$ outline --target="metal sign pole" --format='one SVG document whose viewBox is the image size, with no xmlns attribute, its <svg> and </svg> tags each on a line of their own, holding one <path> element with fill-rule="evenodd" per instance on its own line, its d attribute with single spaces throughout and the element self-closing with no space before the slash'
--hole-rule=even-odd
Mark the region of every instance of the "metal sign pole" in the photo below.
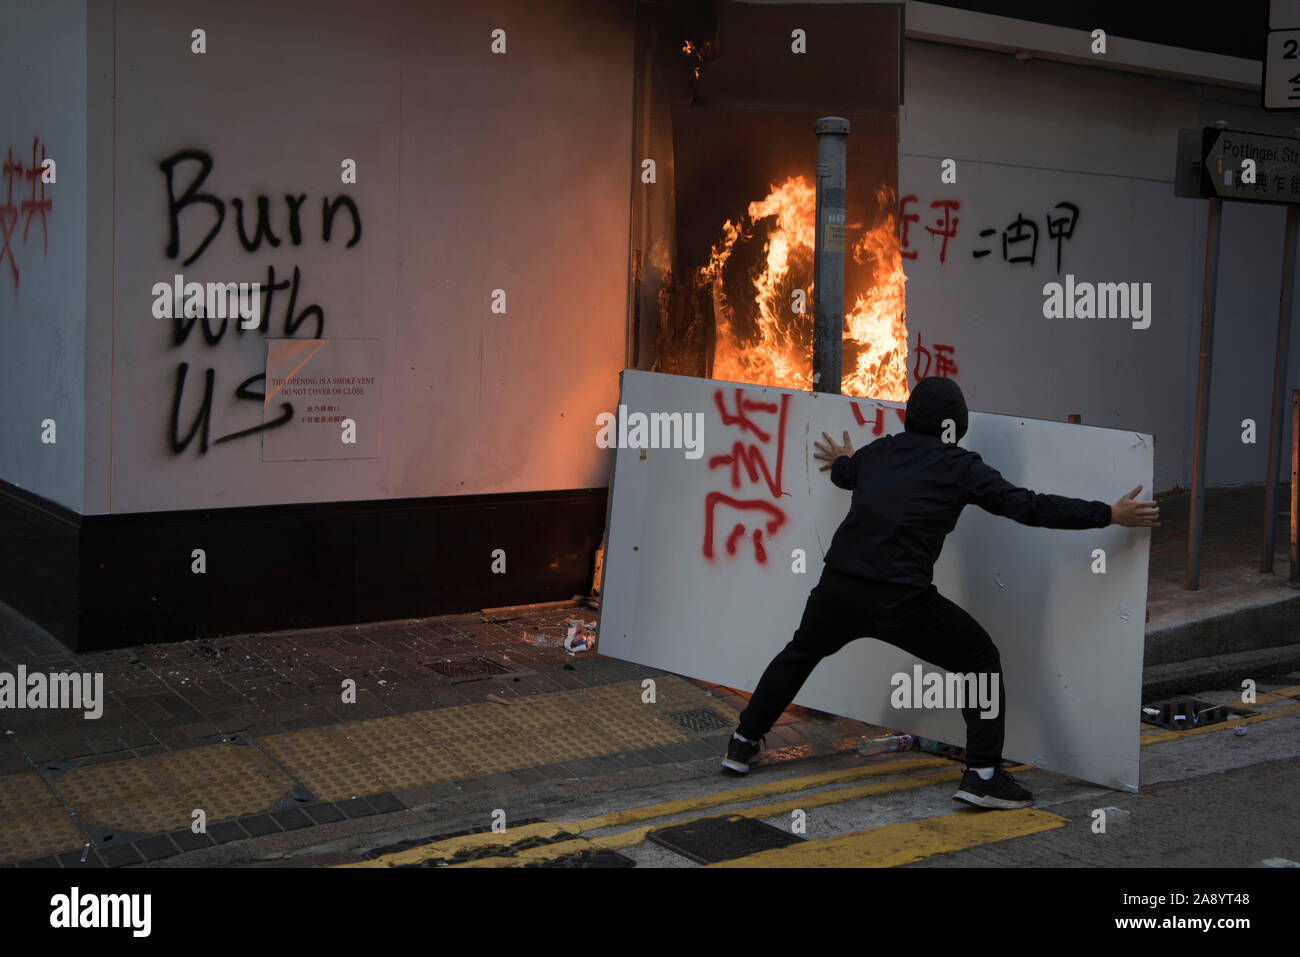
<svg viewBox="0 0 1300 957">
<path fill-rule="evenodd" d="M 1209 200 L 1208 209 L 1206 259 L 1202 304 L 1202 318 L 1198 369 L 1196 415 L 1192 484 L 1189 514 L 1188 565 L 1185 587 L 1191 591 L 1199 588 L 1200 554 L 1204 508 L 1205 459 L 1207 439 L 1211 365 L 1222 211 L 1222 200 L 1216 197 Z"/>
<path fill-rule="evenodd" d="M 1297 234 L 1300 230 L 1300 208 L 1293 204 L 1287 206 L 1283 261 L 1283 271 L 1278 322 L 1267 466 L 1264 533 L 1260 572 L 1272 573 L 1275 547 L 1278 474 L 1281 462 L 1282 433 L 1285 416 L 1285 382 L 1289 357 L 1289 343 L 1295 279 Z"/>
<path fill-rule="evenodd" d="M 1300 583 L 1300 562 L 1297 558 L 1297 518 L 1300 513 L 1300 441 L 1300 388 L 1292 391 L 1292 423 L 1291 436 L 1292 444 L 1291 467 L 1290 536 L 1290 572 L 1289 579 L 1291 583 Z"/>
<path fill-rule="evenodd" d="M 847 138 L 850 127 L 849 121 L 839 117 L 822 117 L 814 123 L 818 141 L 814 250 L 814 270 L 813 391 L 837 394 L 841 392 L 842 368 L 844 258 L 844 241 L 846 198 Z"/>
</svg>

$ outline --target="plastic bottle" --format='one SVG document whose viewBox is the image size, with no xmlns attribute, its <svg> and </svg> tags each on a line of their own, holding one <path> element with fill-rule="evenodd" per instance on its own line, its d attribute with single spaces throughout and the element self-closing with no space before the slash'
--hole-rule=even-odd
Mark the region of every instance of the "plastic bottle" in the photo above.
<svg viewBox="0 0 1300 957">
<path fill-rule="evenodd" d="M 861 738 L 858 747 L 859 754 L 866 755 L 881 753 L 908 751 L 916 746 L 917 739 L 910 735 L 903 734 L 876 738 Z"/>
</svg>

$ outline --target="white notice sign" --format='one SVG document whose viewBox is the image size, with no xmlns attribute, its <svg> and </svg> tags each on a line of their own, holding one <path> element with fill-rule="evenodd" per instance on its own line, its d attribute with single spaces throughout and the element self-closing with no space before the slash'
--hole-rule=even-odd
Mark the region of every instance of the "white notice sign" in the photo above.
<svg viewBox="0 0 1300 957">
<path fill-rule="evenodd" d="M 383 340 L 271 339 L 267 341 L 266 386 L 262 440 L 262 461 L 374 458 L 380 456 L 381 422 L 380 384 L 384 360 Z"/>
</svg>

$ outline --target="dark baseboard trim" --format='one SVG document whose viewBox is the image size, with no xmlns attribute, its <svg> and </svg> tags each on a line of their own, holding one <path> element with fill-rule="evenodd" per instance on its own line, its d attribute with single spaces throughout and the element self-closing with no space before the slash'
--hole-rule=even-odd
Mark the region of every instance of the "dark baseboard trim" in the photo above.
<svg viewBox="0 0 1300 957">
<path fill-rule="evenodd" d="M 79 651 L 251 632 L 329 626 L 472 611 L 481 608 L 561 599 L 590 592 L 596 550 L 604 529 L 607 489 L 595 489 L 80 516 L 0 480 L 0 598 Z M 493 572 L 493 550 L 504 551 L 505 573 Z M 204 573 L 193 572 L 195 549 L 203 549 Z"/>
<path fill-rule="evenodd" d="M 72 647 L 78 630 L 77 614 L 80 603 L 79 547 L 81 516 L 75 512 L 0 479 L 0 599 Z"/>
</svg>

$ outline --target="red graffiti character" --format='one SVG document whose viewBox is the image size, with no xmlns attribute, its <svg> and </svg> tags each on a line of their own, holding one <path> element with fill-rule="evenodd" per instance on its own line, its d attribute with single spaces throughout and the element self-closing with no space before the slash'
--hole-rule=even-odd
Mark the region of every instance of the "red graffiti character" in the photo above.
<svg viewBox="0 0 1300 957">
<path fill-rule="evenodd" d="M 742 498 L 718 490 L 706 494 L 703 554 L 709 561 L 715 558 L 715 525 L 718 520 L 717 507 L 722 504 L 744 512 L 760 512 L 760 526 L 748 530 L 757 562 L 766 564 L 767 554 L 763 544 L 764 534 L 771 538 L 787 520 L 784 511 L 770 500 L 778 500 L 785 494 L 782 487 L 785 432 L 789 395 L 781 395 L 779 401 L 767 402 L 746 398 L 743 389 L 734 389 L 735 413 L 728 412 L 722 390 L 715 390 L 714 398 L 723 426 L 737 426 L 741 434 L 733 439 L 730 452 L 709 457 L 709 469 L 730 466 L 730 485 L 733 490 L 742 489 L 742 476 L 753 486 L 757 486 L 758 498 Z M 736 521 L 725 539 L 725 550 L 730 557 L 736 555 L 739 540 L 747 535 L 746 522 Z M 775 444 L 775 466 L 770 468 L 766 453 Z M 754 416 L 775 417 L 775 422 L 765 421 L 760 425 Z M 755 441 L 745 442 L 747 431 Z"/>
<path fill-rule="evenodd" d="M 919 331 L 917 335 L 916 360 L 913 371 L 914 378 L 918 381 L 932 374 L 939 377 L 951 377 L 959 371 L 950 354 L 954 352 L 954 348 L 950 345 L 934 344 L 934 355 L 922 345 Z M 925 358 L 925 364 L 922 368 L 921 361 L 922 354 Z M 934 372 L 929 372 L 933 360 Z"/>
<path fill-rule="evenodd" d="M 883 421 L 884 407 L 876 404 L 874 421 L 872 425 L 872 436 L 879 437 L 883 432 Z M 864 427 L 868 424 L 861 411 L 857 402 L 851 402 L 851 408 L 856 424 Z M 896 408 L 895 411 L 901 423 L 905 423 L 906 409 Z"/>
<path fill-rule="evenodd" d="M 43 238 L 43 252 L 48 255 L 48 225 L 46 216 L 52 209 L 52 200 L 45 194 L 45 183 L 41 178 L 46 157 L 44 144 L 34 136 L 32 148 L 32 166 L 25 170 L 21 161 L 15 158 L 12 148 L 8 148 L 6 158 L 0 169 L 0 174 L 5 182 L 5 200 L 0 206 L 0 265 L 7 259 L 15 290 L 18 286 L 19 274 L 14 251 L 13 239 L 20 216 L 25 215 L 26 219 L 21 239 L 25 246 L 33 219 L 39 215 Z M 31 196 L 15 206 L 13 193 L 14 181 L 20 178 L 28 180 L 31 186 Z M 40 159 L 36 158 L 38 144 L 40 148 Z"/>
<path fill-rule="evenodd" d="M 908 233 L 910 223 L 919 221 L 919 215 L 914 213 L 908 214 L 905 209 L 909 203 L 918 201 L 918 197 L 914 193 L 903 197 L 900 203 L 900 216 L 901 230 L 900 245 L 902 257 L 908 259 L 917 259 L 919 253 L 914 249 L 909 249 L 909 240 Z"/>
<path fill-rule="evenodd" d="M 8 257 L 15 290 L 18 283 L 19 275 L 12 247 L 12 236 L 18 220 L 19 210 L 13 203 L 13 178 L 22 174 L 22 164 L 14 160 L 12 148 L 10 148 L 0 172 L 6 182 L 6 199 L 4 204 L 0 206 L 0 264 Z"/>
<path fill-rule="evenodd" d="M 40 144 L 41 148 L 41 159 L 38 164 L 36 157 L 36 149 L 40 139 L 34 136 L 32 150 L 32 165 L 24 174 L 31 184 L 31 199 L 21 202 L 21 211 L 27 215 L 22 241 L 26 244 L 28 231 L 34 216 L 39 215 L 43 236 L 43 252 L 48 255 L 48 237 L 46 215 L 52 208 L 52 200 L 45 195 L 45 183 L 42 177 L 46 158 L 44 144 Z M 37 193 L 38 185 L 40 193 L 39 199 Z"/>
<path fill-rule="evenodd" d="M 935 227 L 927 226 L 923 227 L 934 236 L 942 236 L 942 242 L 939 260 L 941 264 L 945 262 L 947 241 L 956 236 L 957 225 L 959 221 L 957 217 L 951 216 L 951 212 L 960 208 L 959 201 L 950 199 L 946 200 L 935 200 L 930 204 L 931 208 L 942 208 L 943 215 L 935 220 Z"/>
</svg>

